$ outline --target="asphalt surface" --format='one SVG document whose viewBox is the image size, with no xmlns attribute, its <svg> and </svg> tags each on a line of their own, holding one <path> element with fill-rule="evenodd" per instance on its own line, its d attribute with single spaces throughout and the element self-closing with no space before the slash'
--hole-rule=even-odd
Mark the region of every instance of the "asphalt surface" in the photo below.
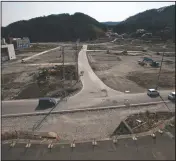
<svg viewBox="0 0 176 161">
<path fill-rule="evenodd" d="M 119 139 L 117 145 L 113 144 L 112 140 L 102 141 L 97 142 L 97 146 L 93 147 L 91 142 L 83 143 L 77 143 L 75 148 L 70 148 L 70 144 L 53 144 L 53 149 L 48 149 L 49 140 L 47 144 L 31 144 L 31 148 L 25 148 L 26 143 L 17 143 L 14 148 L 10 148 L 10 143 L 2 143 L 2 156 L 1 160 L 78 160 L 89 160 L 87 159 L 94 160 L 121 160 L 119 159 L 128 160 L 175 160 L 175 140 L 170 138 L 165 133 L 161 134 L 157 133 L 155 141 L 151 136 L 140 137 L 136 142 L 130 138 L 126 139 Z"/>
<path fill-rule="evenodd" d="M 117 102 L 115 105 L 119 105 L 123 105 L 125 99 L 130 100 L 128 101 L 132 104 L 145 103 L 153 102 L 162 101 L 160 97 L 153 98 L 149 97 L 146 93 L 130 94 L 125 94 L 117 95 L 109 97 L 90 97 L 86 99 L 86 101 L 81 97 L 79 93 L 72 98 L 73 97 L 68 98 L 68 99 L 69 100 L 60 102 L 57 106 L 53 111 L 60 111 L 68 109 L 72 109 L 89 107 L 93 106 L 101 107 L 114 105 L 113 101 L 115 100 Z M 22 113 L 41 112 L 49 111 L 51 109 L 36 111 L 36 109 L 38 105 L 38 99 L 28 99 L 24 100 L 16 100 L 6 101 L 2 101 L 2 107 L 1 109 L 2 115 L 13 114 Z M 168 95 L 171 91 L 161 91 L 160 94 L 161 95 L 163 99 L 168 101 L 167 97 Z"/>
</svg>

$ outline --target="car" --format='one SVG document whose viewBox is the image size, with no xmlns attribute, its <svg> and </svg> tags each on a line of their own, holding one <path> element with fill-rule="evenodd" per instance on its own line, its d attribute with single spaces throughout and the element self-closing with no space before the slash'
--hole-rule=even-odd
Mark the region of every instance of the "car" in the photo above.
<svg viewBox="0 0 176 161">
<path fill-rule="evenodd" d="M 39 102 L 38 107 L 41 108 L 51 108 L 57 105 L 57 103 L 56 99 L 48 97 L 43 97 L 45 98 L 39 98 Z"/>
<path fill-rule="evenodd" d="M 168 96 L 168 99 L 171 100 L 175 100 L 175 92 L 171 92 Z"/>
<path fill-rule="evenodd" d="M 152 97 L 152 96 L 156 97 L 159 96 L 159 92 L 155 89 L 148 89 L 147 94 L 147 95 Z"/>
</svg>

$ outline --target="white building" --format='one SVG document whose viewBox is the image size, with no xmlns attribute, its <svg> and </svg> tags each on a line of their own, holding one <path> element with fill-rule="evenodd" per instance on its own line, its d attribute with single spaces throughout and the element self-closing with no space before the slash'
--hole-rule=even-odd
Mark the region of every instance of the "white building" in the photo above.
<svg viewBox="0 0 176 161">
<path fill-rule="evenodd" d="M 16 59 L 15 50 L 14 49 L 14 45 L 12 44 L 4 44 L 6 45 L 1 45 L 1 58 L 2 62 L 9 60 Z"/>
</svg>

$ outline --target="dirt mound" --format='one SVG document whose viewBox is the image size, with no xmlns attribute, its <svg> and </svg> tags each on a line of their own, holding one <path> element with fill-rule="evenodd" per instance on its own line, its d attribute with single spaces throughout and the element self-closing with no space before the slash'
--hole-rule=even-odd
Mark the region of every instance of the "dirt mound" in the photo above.
<svg viewBox="0 0 176 161">
<path fill-rule="evenodd" d="M 175 115 L 175 111 L 174 113 L 170 112 L 158 112 L 154 113 L 147 111 L 146 112 L 137 114 L 135 114 L 128 116 L 126 120 L 121 122 L 120 124 L 115 130 L 112 134 L 111 136 L 116 135 L 123 135 L 135 133 L 139 133 L 148 131 L 155 127 L 160 126 L 161 123 L 163 123 L 163 121 L 168 120 L 174 117 Z"/>
<path fill-rule="evenodd" d="M 169 112 L 160 112 L 152 113 L 148 111 L 144 112 L 146 113 L 141 113 L 129 116 L 126 120 L 126 122 L 131 128 L 133 132 L 133 133 L 137 133 L 149 131 L 150 129 L 154 128 L 160 124 L 158 123 L 162 123 L 165 120 L 171 119 L 174 115 L 175 117 L 175 113 Z"/>
</svg>

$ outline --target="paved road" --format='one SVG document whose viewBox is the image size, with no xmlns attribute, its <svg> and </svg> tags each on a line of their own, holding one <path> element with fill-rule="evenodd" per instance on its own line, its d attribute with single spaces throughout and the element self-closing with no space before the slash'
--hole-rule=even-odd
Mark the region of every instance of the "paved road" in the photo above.
<svg viewBox="0 0 176 161">
<path fill-rule="evenodd" d="M 69 144 L 54 144 L 52 150 L 48 149 L 49 142 L 45 144 L 32 144 L 30 148 L 25 148 L 26 143 L 17 143 L 14 148 L 10 148 L 9 143 L 4 143 L 0 146 L 2 146 L 2 160 L 46 160 L 78 160 L 76 159 L 85 160 L 90 160 L 88 159 L 95 160 L 122 160 L 120 159 L 127 160 L 175 160 L 175 141 L 169 137 L 165 133 L 161 136 L 158 132 L 156 135 L 156 140 L 154 141 L 151 136 L 140 137 L 135 143 L 132 139 L 120 139 L 117 145 L 113 144 L 112 140 L 100 141 L 97 146 L 93 148 L 92 144 L 91 142 L 81 143 L 76 144 L 76 147 L 72 150 Z"/>
<path fill-rule="evenodd" d="M 83 85 L 83 87 L 81 91 L 77 94 L 69 98 L 66 102 L 62 102 L 57 106 L 55 110 L 72 109 L 78 108 L 82 108 L 94 106 L 112 105 L 113 102 L 116 101 L 116 105 L 120 105 L 124 104 L 124 99 L 128 99 L 130 103 L 141 103 L 150 102 L 161 101 L 160 97 L 156 98 L 151 98 L 146 95 L 146 93 L 130 94 L 128 94 L 114 90 L 105 85 L 97 76 L 93 71 L 89 64 L 86 53 L 87 49 L 87 45 L 83 45 L 83 47 L 79 54 L 78 61 L 78 66 L 79 64 L 78 70 L 79 72 L 84 71 L 83 77 L 82 75 L 80 79 Z M 34 112 L 36 108 L 38 103 L 38 99 L 28 100 L 30 99 L 26 100 L 22 100 L 2 101 L 2 114 L 10 114 L 21 113 Z M 161 91 L 161 94 L 164 99 L 167 100 L 167 96 L 171 91 L 169 90 L 165 90 L 167 91 Z"/>
<path fill-rule="evenodd" d="M 90 105 L 95 106 L 104 106 L 119 105 L 123 105 L 124 103 L 124 99 L 128 99 L 130 103 L 134 104 L 141 103 L 146 103 L 153 102 L 162 101 L 160 97 L 154 98 L 149 97 L 146 93 L 139 93 L 137 94 L 128 94 L 116 95 L 111 97 L 87 98 L 87 100 L 86 101 L 81 99 L 75 99 L 68 98 L 67 102 L 64 101 L 59 104 L 55 109 L 54 111 L 58 111 L 68 109 L 72 109 L 89 107 Z M 38 104 L 38 99 L 25 99 L 27 100 L 2 101 L 2 115 L 11 114 L 22 113 L 26 113 L 35 112 L 35 110 Z M 164 91 L 160 92 L 161 95 L 164 100 L 168 100 L 167 97 L 167 96 L 170 91 Z M 49 111 L 49 109 L 45 109 L 47 110 L 42 110 L 42 112 L 45 111 Z M 115 99 L 115 101 L 118 101 L 115 104 L 113 103 Z"/>
<path fill-rule="evenodd" d="M 81 91 L 76 95 L 75 94 L 74 100 L 75 98 L 75 97 L 79 97 L 83 95 L 89 97 L 89 95 L 93 95 L 91 94 L 92 92 L 95 97 L 98 95 L 98 96 L 102 96 L 102 92 L 103 94 L 105 93 L 100 90 L 106 90 L 109 97 L 110 96 L 119 94 L 123 93 L 118 91 L 117 91 L 110 88 L 103 83 L 94 72 L 91 67 L 88 61 L 88 59 L 86 53 L 87 49 L 87 45 L 83 45 L 83 47 L 79 54 L 78 61 L 79 66 L 78 68 L 79 74 L 82 71 L 84 71 L 83 77 L 82 75 L 81 78 L 80 78 L 83 85 L 83 87 Z"/>
</svg>

